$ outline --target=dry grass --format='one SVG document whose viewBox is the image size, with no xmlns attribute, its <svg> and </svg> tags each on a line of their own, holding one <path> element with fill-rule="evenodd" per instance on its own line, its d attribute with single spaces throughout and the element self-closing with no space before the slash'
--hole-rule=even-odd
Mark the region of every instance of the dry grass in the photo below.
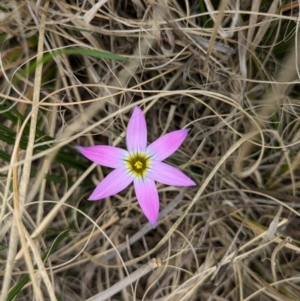
<svg viewBox="0 0 300 301">
<path fill-rule="evenodd" d="M 300 138 L 299 83 L 298 2 L 262 1 L 222 1 L 218 8 L 217 1 L 136 0 L 128 1 L 3 1 L 0 8 L 1 73 L 0 134 L 0 301 L 13 300 L 108 300 L 236 300 L 299 300 L 300 264 L 299 260 L 300 244 L 299 142 Z M 158 184 L 161 212 L 157 228 L 152 229 L 138 206 L 132 186 L 119 194 L 98 202 L 88 202 L 87 198 L 95 186 L 110 170 L 90 163 L 75 151 L 75 145 L 109 144 L 124 147 L 125 130 L 132 110 L 138 104 L 146 114 L 149 143 L 166 132 L 185 127 L 190 128 L 189 136 L 178 151 L 167 161 L 179 167 L 197 182 L 197 186 L 185 189 Z"/>
</svg>

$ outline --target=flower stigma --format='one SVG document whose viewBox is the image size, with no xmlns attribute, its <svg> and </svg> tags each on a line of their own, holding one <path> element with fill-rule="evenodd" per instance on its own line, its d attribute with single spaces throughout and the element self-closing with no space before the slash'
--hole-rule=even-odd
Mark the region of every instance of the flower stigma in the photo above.
<svg viewBox="0 0 300 301">
<path fill-rule="evenodd" d="M 143 178 L 146 176 L 149 169 L 150 163 L 150 157 L 145 153 L 133 153 L 135 154 L 130 154 L 125 160 L 127 167 L 129 171 L 134 177 L 139 178 Z"/>
</svg>

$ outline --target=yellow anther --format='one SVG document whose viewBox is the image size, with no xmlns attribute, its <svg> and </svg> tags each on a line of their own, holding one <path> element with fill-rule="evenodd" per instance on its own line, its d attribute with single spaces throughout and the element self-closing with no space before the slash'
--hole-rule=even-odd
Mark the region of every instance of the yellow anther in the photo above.
<svg viewBox="0 0 300 301">
<path fill-rule="evenodd" d="M 143 166 L 143 165 L 140 161 L 136 161 L 134 164 L 134 165 L 137 169 L 141 169 Z"/>
</svg>

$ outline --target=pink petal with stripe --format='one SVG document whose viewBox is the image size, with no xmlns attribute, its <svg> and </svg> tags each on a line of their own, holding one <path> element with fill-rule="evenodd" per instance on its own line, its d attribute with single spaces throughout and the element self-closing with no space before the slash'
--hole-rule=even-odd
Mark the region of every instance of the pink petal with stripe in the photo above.
<svg viewBox="0 0 300 301">
<path fill-rule="evenodd" d="M 194 181 L 193 181 L 182 172 L 176 168 L 173 167 L 168 164 L 158 161 L 153 161 L 152 160 L 150 169 L 148 173 L 147 172 L 147 177 L 148 177 L 153 180 L 167 185 L 180 186 L 192 186 L 196 185 Z"/>
<path fill-rule="evenodd" d="M 175 152 L 180 146 L 185 139 L 187 135 L 189 130 L 187 129 L 181 129 L 183 130 L 179 130 L 171 132 L 162 136 L 152 143 L 147 147 L 147 152 L 151 155 L 153 155 L 153 159 L 156 160 L 161 161 L 165 159 Z"/>
<path fill-rule="evenodd" d="M 121 166 L 122 162 L 128 153 L 127 151 L 116 147 L 104 145 L 95 145 L 97 146 L 84 147 L 78 146 L 77 149 L 80 153 L 90 160 L 100 165 L 112 168 L 116 168 L 120 166 Z"/>
<path fill-rule="evenodd" d="M 146 123 L 144 115 L 142 111 L 139 107 L 135 107 L 132 115 L 130 119 L 128 124 L 126 138 L 128 152 L 146 151 L 147 141 L 147 130 Z"/>
<path fill-rule="evenodd" d="M 140 179 L 134 181 L 134 186 L 138 202 L 143 212 L 149 221 L 153 228 L 156 226 L 157 221 L 159 213 L 159 198 L 157 189 L 154 181 L 150 179 L 146 179 L 140 180 Z"/>
<path fill-rule="evenodd" d="M 110 173 L 98 184 L 96 188 L 93 192 L 88 199 L 89 200 L 94 201 L 114 195 L 126 188 L 133 180 L 133 178 L 128 172 L 127 168 L 123 166 L 114 170 Z"/>
</svg>

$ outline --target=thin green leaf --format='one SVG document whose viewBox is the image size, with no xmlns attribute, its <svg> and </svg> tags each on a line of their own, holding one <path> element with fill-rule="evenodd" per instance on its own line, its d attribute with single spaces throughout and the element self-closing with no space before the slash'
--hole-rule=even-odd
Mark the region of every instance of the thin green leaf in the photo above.
<svg viewBox="0 0 300 301">
<path fill-rule="evenodd" d="M 44 64 L 53 59 L 54 57 L 64 55 L 77 55 L 90 56 L 98 58 L 116 60 L 121 61 L 125 61 L 128 59 L 119 55 L 108 52 L 98 50 L 88 49 L 79 49 L 67 48 L 65 49 L 59 50 L 51 52 L 52 53 L 47 53 L 42 57 L 41 61 L 37 62 L 36 60 L 32 61 L 31 64 L 27 65 L 25 69 L 24 69 L 20 72 L 21 76 L 24 76 L 33 73 L 36 69 L 38 64 L 42 63 Z"/>
</svg>

